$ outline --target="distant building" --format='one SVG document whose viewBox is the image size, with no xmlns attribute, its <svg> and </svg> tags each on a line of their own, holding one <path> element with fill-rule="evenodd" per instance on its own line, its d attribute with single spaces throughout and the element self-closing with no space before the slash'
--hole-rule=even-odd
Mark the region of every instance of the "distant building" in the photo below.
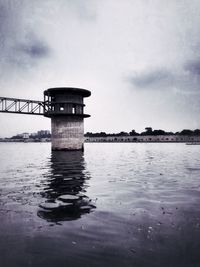
<svg viewBox="0 0 200 267">
<path fill-rule="evenodd" d="M 41 130 L 37 132 L 38 137 L 46 137 L 50 135 L 50 131 L 48 130 Z"/>
<path fill-rule="evenodd" d="M 28 139 L 29 137 L 29 133 L 23 133 L 22 136 L 23 139 Z"/>
</svg>

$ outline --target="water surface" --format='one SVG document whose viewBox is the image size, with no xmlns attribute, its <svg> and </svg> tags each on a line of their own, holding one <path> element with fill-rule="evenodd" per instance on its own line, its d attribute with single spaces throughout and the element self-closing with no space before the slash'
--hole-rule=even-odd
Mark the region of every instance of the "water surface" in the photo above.
<svg viewBox="0 0 200 267">
<path fill-rule="evenodd" d="M 50 144 L 44 143 L 0 143 L 0 262 L 2 267 L 49 266 L 95 266 L 181 266 L 200 266 L 200 256 L 199 251 L 200 241 L 200 147 L 181 144 L 93 143 L 85 143 L 85 152 L 51 152 Z"/>
</svg>

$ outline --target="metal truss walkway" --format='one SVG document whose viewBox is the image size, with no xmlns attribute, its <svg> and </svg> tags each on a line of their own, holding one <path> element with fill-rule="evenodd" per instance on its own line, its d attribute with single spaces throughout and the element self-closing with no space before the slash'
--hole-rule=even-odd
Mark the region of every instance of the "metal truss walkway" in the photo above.
<svg viewBox="0 0 200 267">
<path fill-rule="evenodd" d="M 25 114 L 40 115 L 44 115 L 44 102 L 40 101 L 30 100 L 22 99 L 10 98 L 4 97 L 0 97 L 0 112 L 8 113 Z"/>
</svg>

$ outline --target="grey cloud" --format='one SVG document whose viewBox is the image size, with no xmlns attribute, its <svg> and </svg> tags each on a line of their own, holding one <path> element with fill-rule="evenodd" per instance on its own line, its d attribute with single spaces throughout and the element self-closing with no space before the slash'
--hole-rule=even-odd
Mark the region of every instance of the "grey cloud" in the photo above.
<svg viewBox="0 0 200 267">
<path fill-rule="evenodd" d="M 5 7 L 0 3 L 0 30 L 2 33 L 2 30 L 5 25 L 6 17 L 6 12 L 7 14 L 6 10 L 7 11 Z"/>
<path fill-rule="evenodd" d="M 23 53 L 32 58 L 40 58 L 47 57 L 49 54 L 50 50 L 47 45 L 46 45 L 43 43 L 38 41 L 34 41 L 34 42 L 26 44 L 22 44 L 17 47 L 16 50 L 17 50 L 21 53 Z"/>
<path fill-rule="evenodd" d="M 15 65 L 22 68 L 29 66 L 33 66 L 37 64 L 43 59 L 48 58 L 50 55 L 50 48 L 44 42 L 33 39 L 32 40 L 28 40 L 24 42 L 14 44 L 10 50 L 10 54 L 8 55 L 7 56 L 7 61 L 14 66 Z"/>
<path fill-rule="evenodd" d="M 200 60 L 198 59 L 194 60 L 191 60 L 187 62 L 184 66 L 184 69 L 189 72 L 189 73 L 195 75 L 199 75 L 200 77 Z"/>
<path fill-rule="evenodd" d="M 9 13 L 10 13 L 8 8 L 5 3 L 4 4 L 1 0 L 0 5 L 0 31 L 2 32 L 3 29 L 6 25 L 8 21 L 9 17 Z"/>
<path fill-rule="evenodd" d="M 173 83 L 174 79 L 174 78 L 173 74 L 169 71 L 165 69 L 156 69 L 158 70 L 148 71 L 149 72 L 145 71 L 140 73 L 136 73 L 133 75 L 128 77 L 128 80 L 129 82 L 137 87 L 142 88 L 156 88 L 161 86 L 168 86 L 168 85 Z"/>
<path fill-rule="evenodd" d="M 0 2 L 0 41 L 1 49 L 0 53 L 2 54 L 7 46 L 10 44 L 8 43 L 15 39 L 17 34 L 19 25 L 19 21 L 18 12 L 15 11 L 15 7 L 14 4 L 9 6 L 8 3 L 1 1 Z"/>
<path fill-rule="evenodd" d="M 165 90 L 163 89 L 171 90 L 175 93 L 186 95 L 199 95 L 200 93 L 199 87 L 200 79 L 200 61 L 195 60 L 188 61 L 177 69 L 175 68 L 170 70 L 159 68 L 152 71 L 141 71 L 143 72 L 133 74 L 128 76 L 128 82 L 134 86 L 134 88 L 145 90 Z"/>
<path fill-rule="evenodd" d="M 0 0 L 0 52 L 1 58 L 0 56 L 1 69 L 7 68 L 10 70 L 16 67 L 30 66 L 35 65 L 40 62 L 41 59 L 47 58 L 50 54 L 50 49 L 48 45 L 38 35 L 36 31 L 31 28 L 28 23 L 28 20 L 22 15 L 27 6 L 24 6 L 25 2 L 19 0 L 17 1 L 11 1 L 5 2 Z"/>
</svg>

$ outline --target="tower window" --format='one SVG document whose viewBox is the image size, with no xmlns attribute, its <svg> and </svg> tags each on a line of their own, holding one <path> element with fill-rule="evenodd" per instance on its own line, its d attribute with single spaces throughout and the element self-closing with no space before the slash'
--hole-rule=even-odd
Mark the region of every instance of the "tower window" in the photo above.
<svg viewBox="0 0 200 267">
<path fill-rule="evenodd" d="M 60 111 L 64 111 L 64 105 L 60 105 Z"/>
</svg>

